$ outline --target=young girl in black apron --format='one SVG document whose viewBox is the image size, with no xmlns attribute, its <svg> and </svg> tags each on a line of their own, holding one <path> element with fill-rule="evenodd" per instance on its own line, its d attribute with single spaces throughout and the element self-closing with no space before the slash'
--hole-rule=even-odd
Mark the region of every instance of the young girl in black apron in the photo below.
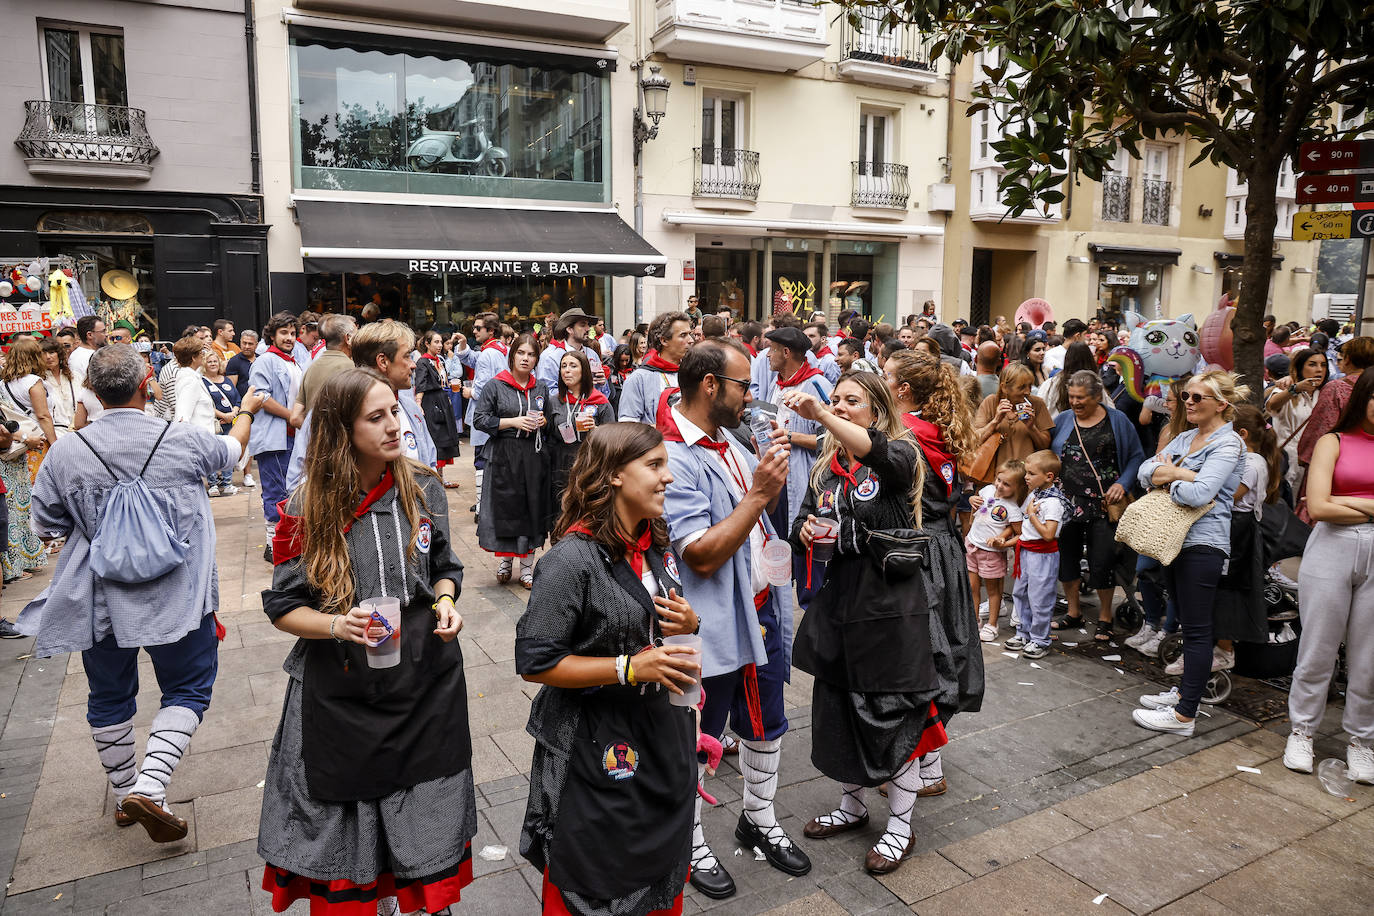
<svg viewBox="0 0 1374 916">
<path fill-rule="evenodd" d="M 511 580 L 513 558 L 520 559 L 520 581 L 527 589 L 532 587 L 533 552 L 542 545 L 549 529 L 547 508 L 549 463 L 548 434 L 544 413 L 545 391 L 532 374 L 538 358 L 538 346 L 530 335 L 520 335 L 509 348 L 508 367 L 482 388 L 474 407 L 473 427 L 491 436 L 486 446 L 484 484 L 481 493 L 478 528 L 478 545 L 500 558 L 497 579 L 503 585 Z"/>
<path fill-rule="evenodd" d="M 463 624 L 454 604 L 463 568 L 450 551 L 446 492 L 433 472 L 402 457 L 396 393 L 389 382 L 370 370 L 352 368 L 327 381 L 316 398 L 304 484 L 286 503 L 274 539 L 274 583 L 262 596 L 264 610 L 276 627 L 300 638 L 283 665 L 290 678 L 266 776 L 257 850 L 267 864 L 262 883 L 278 913 L 299 899 L 309 899 L 311 914 L 358 914 L 360 906 L 377 906 L 380 913 L 446 913 L 472 878 L 470 842 L 477 828 L 463 659 L 456 637 Z M 400 599 L 400 624 L 389 633 L 357 605 L 380 596 Z M 370 667 L 366 644 L 398 638 L 400 659 L 393 668 Z"/>
<path fill-rule="evenodd" d="M 547 399 L 545 404 L 546 438 L 551 454 L 549 525 L 551 530 L 561 513 L 563 495 L 570 472 L 583 440 L 594 428 L 615 422 L 615 415 L 607 398 L 593 386 L 590 363 L 582 351 L 569 349 L 560 359 L 557 397 Z"/>
<path fill-rule="evenodd" d="M 697 773 L 694 709 L 668 702 L 700 676 L 698 657 L 683 646 L 661 646 L 663 637 L 693 633 L 699 625 L 681 590 L 662 515 L 664 490 L 671 477 L 660 433 L 644 424 L 624 422 L 596 428 L 583 443 L 572 471 L 566 507 L 555 530 L 561 538 L 539 562 L 527 610 L 516 626 L 516 668 L 526 680 L 544 685 L 533 702 L 527 730 L 536 740 L 520 853 L 544 873 L 543 914 L 584 916 L 676 916 L 682 912 L 682 892 L 687 878 Z"/>
<path fill-rule="evenodd" d="M 422 356 L 416 363 L 413 386 L 425 418 L 425 424 L 436 449 L 436 468 L 442 476 L 443 468 L 459 456 L 461 426 L 454 414 L 447 369 L 443 357 L 443 339 L 437 332 L 431 331 L 421 337 Z"/>
<path fill-rule="evenodd" d="M 828 562 L 825 580 L 799 626 L 794 649 L 795 666 L 813 675 L 813 764 L 843 787 L 840 808 L 811 820 L 804 830 L 809 838 L 824 838 L 864 827 L 869 820 L 863 789 L 888 782 L 889 824 L 865 859 L 866 870 L 879 875 L 896 869 L 915 845 L 910 819 L 921 784 L 918 759 L 942 746 L 947 739 L 933 700 L 941 693 L 932 654 L 930 628 L 931 604 L 922 576 L 891 566 L 885 573 L 868 533 L 921 528 L 919 491 L 913 506 L 913 489 L 924 471 L 918 447 L 903 425 L 882 378 L 869 372 L 843 376 L 832 393 L 832 407 L 801 391 L 784 395 L 784 404 L 808 420 L 819 421 L 825 432 L 821 450 L 791 533 L 792 546 L 809 559 L 818 519 L 839 524 L 834 555 Z M 928 539 L 921 539 L 919 550 L 928 549 Z"/>
</svg>

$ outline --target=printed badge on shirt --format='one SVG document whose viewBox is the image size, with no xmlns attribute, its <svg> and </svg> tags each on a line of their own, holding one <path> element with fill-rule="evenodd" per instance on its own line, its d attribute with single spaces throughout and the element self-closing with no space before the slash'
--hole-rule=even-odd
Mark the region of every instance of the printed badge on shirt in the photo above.
<svg viewBox="0 0 1374 916">
<path fill-rule="evenodd" d="M 638 755 L 632 746 L 623 742 L 616 742 L 607 746 L 603 755 L 603 767 L 607 775 L 614 781 L 621 781 L 634 777 L 638 764 Z"/>
<path fill-rule="evenodd" d="M 872 499 L 878 494 L 879 486 L 876 478 L 870 475 L 855 489 L 854 494 L 855 498 L 861 501 L 867 501 Z"/>
<path fill-rule="evenodd" d="M 419 552 L 423 554 L 428 554 L 430 550 L 432 538 L 432 527 L 429 519 L 422 519 L 419 523 L 416 541 L 416 547 Z"/>
</svg>

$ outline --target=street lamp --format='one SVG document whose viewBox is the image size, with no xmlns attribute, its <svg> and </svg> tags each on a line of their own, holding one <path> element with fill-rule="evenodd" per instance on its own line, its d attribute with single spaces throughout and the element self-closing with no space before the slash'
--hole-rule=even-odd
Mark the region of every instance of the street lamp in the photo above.
<svg viewBox="0 0 1374 916">
<path fill-rule="evenodd" d="M 648 75 L 642 75 L 638 83 L 638 104 L 633 113 L 634 167 L 634 228 L 637 235 L 643 235 L 642 171 L 642 149 L 644 144 L 657 136 L 660 120 L 665 116 L 670 81 L 661 74 L 659 65 L 650 65 Z M 634 319 L 636 326 L 643 321 L 643 306 L 642 277 L 636 277 L 634 288 Z M 642 61 L 631 66 L 634 71 L 642 71 L 644 65 Z"/>
</svg>

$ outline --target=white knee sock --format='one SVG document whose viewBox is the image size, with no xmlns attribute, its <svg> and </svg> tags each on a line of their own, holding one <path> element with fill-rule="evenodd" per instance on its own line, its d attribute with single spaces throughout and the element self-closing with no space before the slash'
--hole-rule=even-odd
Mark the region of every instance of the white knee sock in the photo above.
<svg viewBox="0 0 1374 916">
<path fill-rule="evenodd" d="M 173 772 L 183 756 L 200 721 L 196 713 L 185 707 L 169 706 L 159 710 L 152 724 L 142 768 L 132 792 L 152 799 L 161 804 L 165 803 L 166 790 Z"/>
<path fill-rule="evenodd" d="M 897 861 L 901 859 L 911 836 L 910 822 L 918 790 L 922 784 L 919 765 L 914 761 L 908 761 L 888 782 L 888 797 L 890 814 L 885 831 L 873 848 L 881 855 L 890 860 Z"/>
<path fill-rule="evenodd" d="M 923 755 L 919 760 L 919 770 L 922 786 L 928 786 L 940 781 L 943 777 L 942 760 L 940 748 Z"/>
<path fill-rule="evenodd" d="M 532 553 L 520 558 L 520 576 L 523 578 L 528 576 L 532 576 L 532 570 L 534 563 L 534 558 Z"/>
<path fill-rule="evenodd" d="M 848 784 L 840 783 L 842 794 L 839 807 L 832 812 L 818 816 L 816 820 L 821 826 L 828 827 L 842 826 L 856 822 L 866 816 L 868 812 L 864 799 L 865 788 L 856 784 Z"/>
<path fill-rule="evenodd" d="M 137 779 L 138 771 L 134 744 L 132 720 L 115 725 L 91 729 L 100 761 L 106 772 L 118 803 L 132 791 Z"/>
<path fill-rule="evenodd" d="M 702 799 L 698 793 L 695 799 L 691 857 L 691 867 L 695 870 L 710 870 L 719 863 L 704 838 L 704 834 L 701 824 Z M 705 770 L 705 765 L 698 763 L 698 783 L 704 778 Z"/>
<path fill-rule="evenodd" d="M 475 472 L 475 495 L 476 493 L 475 503 L 480 514 L 484 471 L 478 468 Z"/>
<path fill-rule="evenodd" d="M 761 829 L 772 843 L 790 846 L 790 842 L 777 822 L 773 804 L 778 784 L 778 768 L 780 755 L 781 739 L 769 741 L 742 740 L 739 757 L 745 781 L 743 796 L 744 816 L 755 826 Z"/>
</svg>

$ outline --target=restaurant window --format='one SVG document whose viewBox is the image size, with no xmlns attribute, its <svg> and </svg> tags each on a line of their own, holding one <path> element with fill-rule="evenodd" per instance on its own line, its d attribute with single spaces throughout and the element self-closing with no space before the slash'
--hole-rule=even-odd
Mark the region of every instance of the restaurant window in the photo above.
<svg viewBox="0 0 1374 916">
<path fill-rule="evenodd" d="M 291 32 L 295 186 L 300 188 L 607 202 L 609 187 L 604 113 L 609 106 L 609 60 L 543 55 L 533 60 L 523 51 L 409 40 L 403 44 L 388 38 L 299 29 Z"/>
</svg>

